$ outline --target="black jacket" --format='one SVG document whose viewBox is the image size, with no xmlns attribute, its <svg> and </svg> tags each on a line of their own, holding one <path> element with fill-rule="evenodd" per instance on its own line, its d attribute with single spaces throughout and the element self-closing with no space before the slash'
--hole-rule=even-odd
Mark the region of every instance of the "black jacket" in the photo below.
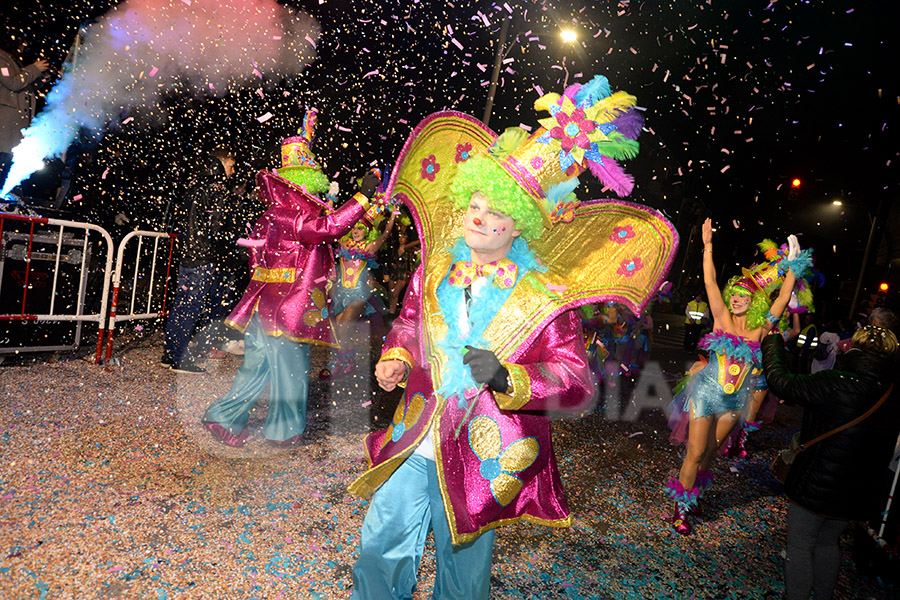
<svg viewBox="0 0 900 600">
<path fill-rule="evenodd" d="M 900 395 L 895 387 L 894 392 L 876 412 L 861 422 L 818 443 L 799 454 L 791 468 L 785 485 L 788 498 L 811 511 L 828 517 L 852 520 L 864 520 L 874 516 L 883 509 L 887 496 L 886 468 L 892 457 L 900 429 Z M 762 345 L 765 374 L 769 389 L 785 402 L 805 407 L 799 439 L 803 444 L 862 415 L 880 399 L 896 376 L 895 362 L 891 358 L 856 349 L 838 357 L 833 370 L 821 371 L 811 375 L 794 375 L 788 371 L 782 339 L 778 336 L 768 336 Z"/>
<path fill-rule="evenodd" d="M 206 156 L 203 160 L 199 174 L 189 188 L 185 201 L 183 215 L 185 221 L 179 224 L 180 228 L 181 266 L 194 267 L 204 264 L 217 263 L 223 258 L 218 254 L 221 247 L 219 238 L 222 234 L 225 205 L 230 193 L 225 186 L 226 174 L 224 166 L 218 158 Z"/>
</svg>

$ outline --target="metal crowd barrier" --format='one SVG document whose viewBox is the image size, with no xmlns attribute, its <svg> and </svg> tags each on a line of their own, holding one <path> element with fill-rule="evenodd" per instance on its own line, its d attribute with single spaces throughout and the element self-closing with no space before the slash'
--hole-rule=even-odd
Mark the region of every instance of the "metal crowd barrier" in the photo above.
<svg viewBox="0 0 900 600">
<path fill-rule="evenodd" d="M 106 345 L 106 361 L 111 358 L 114 334 L 117 323 L 124 321 L 157 318 L 167 315 L 166 307 L 176 234 L 136 230 L 129 233 L 121 241 L 118 248 L 115 271 L 112 278 L 113 286 L 112 300 L 110 306 L 108 334 Z M 120 293 L 123 289 L 123 272 L 126 268 L 129 270 L 123 297 L 128 296 L 127 304 L 119 305 Z M 126 250 L 129 250 L 129 242 L 138 239 L 133 261 L 130 253 L 126 263 Z M 164 248 L 160 250 L 160 239 L 167 239 Z M 149 262 L 149 274 L 146 269 L 141 270 L 142 258 L 146 268 Z M 164 268 L 164 277 L 159 273 Z M 98 347 L 103 343 L 98 340 Z"/>
<path fill-rule="evenodd" d="M 0 339 L 0 354 L 36 351 L 72 350 L 80 345 L 82 323 L 97 322 L 99 331 L 95 360 L 99 362 L 106 319 L 110 272 L 112 267 L 112 239 L 103 228 L 90 224 L 58 219 L 0 213 L 0 319 L 6 323 L 7 338 Z M 106 252 L 103 282 L 98 311 L 94 312 L 85 310 L 91 267 L 91 254 L 94 248 L 91 233 L 99 234 L 98 246 Z M 46 328 L 24 326 L 27 322 L 75 323 L 71 344 L 58 343 L 69 334 L 67 328 L 47 324 Z M 50 343 L 40 344 L 28 337 L 42 334 Z M 13 343 L 15 337 L 21 338 L 22 344 Z"/>
</svg>

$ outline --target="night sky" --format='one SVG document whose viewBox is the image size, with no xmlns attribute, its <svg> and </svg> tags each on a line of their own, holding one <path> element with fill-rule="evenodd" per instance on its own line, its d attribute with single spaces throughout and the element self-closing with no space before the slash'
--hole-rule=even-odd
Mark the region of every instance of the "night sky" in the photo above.
<svg viewBox="0 0 900 600">
<path fill-rule="evenodd" d="M 842 281 L 855 281 L 868 232 L 868 217 L 880 204 L 884 217 L 898 193 L 900 91 L 896 78 L 898 10 L 893 3 L 848 1 L 656 2 L 536 2 L 295 0 L 280 3 L 311 13 L 322 26 L 317 58 L 301 75 L 283 79 L 276 75 L 216 97 L 207 92 L 178 85 L 165 95 L 166 118 L 156 121 L 136 110 L 129 124 L 114 123 L 104 135 L 88 178 L 112 166 L 129 202 L 159 212 L 167 196 L 176 195 L 192 155 L 222 139 L 239 149 L 245 173 L 275 165 L 279 140 L 297 130 L 307 105 L 321 110 L 314 152 L 345 189 L 369 164 L 390 165 L 413 127 L 429 113 L 450 108 L 482 118 L 500 25 L 505 17 L 512 18 L 508 43 L 515 41 L 503 66 L 490 126 L 496 131 L 521 124 L 537 126 L 533 102 L 544 92 L 561 92 L 564 81 L 584 83 L 596 74 L 607 75 L 613 87 L 636 95 L 647 119 L 639 156 L 623 165 L 638 181 L 631 199 L 658 208 L 677 224 L 684 244 L 701 217 L 712 216 L 718 229 L 716 258 L 728 276 L 754 260 L 755 243 L 768 236 L 782 242 L 787 233 L 798 233 L 802 244 L 816 247 L 817 265 L 827 279 L 823 297 L 837 295 Z M 26 62 L 42 55 L 59 67 L 80 24 L 96 19 L 116 2 L 17 1 L 4 15 L 10 27 L 24 31 L 30 42 Z M 581 185 L 580 197 L 604 197 L 595 181 Z M 579 39 L 574 45 L 561 42 L 560 28 L 576 29 Z M 803 181 L 796 199 L 789 199 L 790 180 L 796 177 Z M 685 265 L 699 265 L 699 245 L 691 248 Z M 683 260 L 679 256 L 669 278 L 678 282 Z M 841 196 L 843 210 L 830 203 Z"/>
</svg>

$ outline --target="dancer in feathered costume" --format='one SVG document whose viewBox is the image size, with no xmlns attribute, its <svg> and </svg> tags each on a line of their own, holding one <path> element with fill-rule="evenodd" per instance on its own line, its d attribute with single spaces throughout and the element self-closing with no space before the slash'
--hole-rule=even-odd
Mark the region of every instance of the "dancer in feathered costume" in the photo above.
<svg viewBox="0 0 900 600">
<path fill-rule="evenodd" d="M 315 109 L 306 114 L 302 135 L 285 139 L 282 144 L 282 167 L 274 171 L 262 171 L 256 176 L 260 197 L 269 207 L 257 222 L 250 239 L 242 241 L 250 250 L 251 280 L 243 296 L 225 323 L 245 333 L 245 356 L 230 391 L 207 409 L 202 421 L 215 437 L 230 446 L 241 446 L 248 436 L 247 421 L 259 395 L 270 386 L 269 411 L 262 433 L 266 439 L 288 445 L 297 443 L 305 429 L 309 373 L 309 344 L 337 346 L 326 300 L 326 280 L 333 278 L 334 264 L 330 244 L 348 232 L 369 207 L 369 200 L 378 182 L 378 176 L 370 171 L 366 175 L 360 192 L 334 212 L 316 195 L 329 191 L 329 183 L 310 150 L 316 119 Z"/>
<path fill-rule="evenodd" d="M 332 289 L 333 307 L 337 337 L 342 347 L 331 366 L 331 371 L 351 372 L 355 366 L 354 356 L 356 352 L 350 339 L 352 329 L 360 318 L 374 314 L 376 310 L 372 302 L 372 287 L 369 281 L 371 269 L 377 268 L 376 254 L 390 235 L 396 216 L 395 212 L 388 210 L 382 212 L 391 212 L 386 222 L 384 231 L 379 234 L 376 226 L 384 219 L 382 214 L 370 208 L 361 220 L 355 224 L 349 233 L 342 237 L 337 251 L 338 265 L 338 277 Z"/>
<path fill-rule="evenodd" d="M 575 176 L 589 168 L 614 190 L 626 194 L 634 183 L 609 157 L 634 155 L 641 118 L 633 110 L 635 99 L 623 92 L 611 94 L 605 77 L 541 99 L 535 105 L 551 114 L 532 135 L 517 128 L 498 137 L 473 117 L 448 111 L 430 116 L 415 129 L 401 153 L 387 192 L 400 196 L 417 222 L 423 261 L 412 276 L 402 310 L 386 339 L 376 375 L 383 389 L 406 388 L 389 428 L 367 436 L 368 469 L 349 487 L 352 492 L 372 499 L 362 529 L 359 557 L 353 571 L 353 599 L 411 598 L 427 533 L 433 529 L 436 548 L 435 597 L 474 600 L 488 598 L 494 528 L 521 520 L 557 527 L 567 527 L 571 522 L 552 446 L 549 410 L 585 410 L 593 391 L 579 318 L 573 309 L 592 302 L 619 301 L 638 313 L 667 273 L 678 242 L 673 228 L 658 212 L 634 204 L 607 200 L 580 203 L 574 196 Z"/>
<path fill-rule="evenodd" d="M 675 532 L 689 534 L 692 528 L 687 516 L 699 513 L 699 500 L 712 481 L 710 466 L 716 452 L 738 421 L 750 395 L 750 370 L 760 365 L 760 341 L 780 319 L 789 301 L 796 277 L 795 272 L 804 273 L 811 265 L 811 250 L 800 251 L 795 235 L 789 237 L 790 251 L 788 256 L 778 261 L 774 278 L 783 278 L 779 295 L 770 305 L 765 289 L 768 284 L 748 275 L 732 278 L 721 293 L 718 287 L 712 253 L 712 226 L 710 218 L 702 226 L 704 283 L 713 319 L 714 332 L 704 337 L 699 346 L 711 353 L 709 362 L 695 370 L 682 393 L 685 400 L 683 410 L 688 414 L 687 451 L 678 477 L 670 479 L 666 486 L 666 493 L 675 503 L 675 513 L 672 519 Z"/>
</svg>

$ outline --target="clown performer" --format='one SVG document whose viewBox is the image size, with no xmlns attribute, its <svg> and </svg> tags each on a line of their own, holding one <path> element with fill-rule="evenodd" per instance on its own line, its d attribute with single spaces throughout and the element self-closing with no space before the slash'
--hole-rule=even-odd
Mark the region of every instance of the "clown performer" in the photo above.
<svg viewBox="0 0 900 600">
<path fill-rule="evenodd" d="M 333 276 L 334 264 L 330 245 L 348 232 L 369 206 L 368 200 L 378 183 L 378 176 L 371 171 L 364 176 L 360 192 L 333 213 L 317 195 L 329 190 L 329 183 L 310 150 L 316 121 L 316 112 L 313 108 L 306 114 L 301 135 L 282 140 L 282 167 L 273 172 L 263 170 L 256 176 L 261 199 L 268 207 L 245 244 L 249 247 L 251 280 L 243 296 L 226 321 L 228 325 L 245 333 L 245 355 L 230 391 L 207 409 L 201 420 L 215 437 L 229 446 L 241 446 L 249 435 L 247 421 L 258 397 L 269 384 L 268 414 L 262 433 L 266 439 L 284 445 L 293 445 L 299 441 L 306 425 L 306 406 L 309 383 L 309 344 L 336 347 L 331 317 L 326 302 L 326 283 Z"/>
<path fill-rule="evenodd" d="M 406 388 L 388 429 L 370 434 L 365 441 L 369 468 L 349 487 L 352 493 L 372 498 L 362 529 L 359 556 L 353 570 L 353 599 L 411 598 L 427 534 L 433 530 L 436 549 L 435 597 L 473 600 L 488 598 L 495 527 L 522 520 L 559 528 L 572 524 L 552 445 L 549 411 L 588 411 L 593 393 L 577 306 L 614 299 L 639 312 L 667 272 L 678 242 L 674 228 L 657 211 L 611 199 L 579 203 L 572 192 L 586 168 L 623 196 L 634 184 L 612 157 L 632 157 L 642 120 L 634 110 L 635 98 L 622 91 L 612 94 L 604 76 L 539 99 L 535 106 L 551 114 L 532 135 L 516 127 L 498 137 L 474 117 L 448 111 L 428 116 L 410 135 L 387 188 L 409 207 L 421 239 L 422 261 L 411 278 L 402 309 L 386 339 L 375 374 L 383 389 Z"/>
<path fill-rule="evenodd" d="M 356 351 L 351 342 L 352 329 L 361 317 L 366 317 L 377 313 L 371 299 L 373 291 L 370 284 L 371 270 L 377 267 L 376 254 L 390 235 L 397 213 L 387 204 L 374 202 L 360 221 L 355 224 L 348 234 L 342 237 L 337 251 L 338 261 L 338 279 L 332 289 L 332 311 L 334 315 L 336 335 L 341 347 L 331 367 L 332 372 L 350 372 L 354 369 Z M 383 232 L 378 233 L 378 226 L 384 219 L 384 213 L 389 213 Z"/>
<path fill-rule="evenodd" d="M 811 249 L 800 251 L 796 236 L 788 236 L 790 252 L 773 266 L 781 281 L 779 294 L 771 304 L 764 288 L 774 282 L 760 282 L 753 276 L 733 277 L 721 293 L 718 288 L 712 253 L 712 221 L 708 217 L 702 226 L 704 280 L 714 327 L 712 333 L 704 337 L 699 346 L 710 351 L 710 360 L 705 366 L 695 365 L 683 394 L 687 425 L 687 449 L 678 477 L 671 478 L 666 485 L 666 495 L 676 503 L 672 521 L 675 532 L 686 535 L 693 531 L 688 515 L 700 515 L 699 501 L 713 480 L 710 465 L 715 453 L 737 423 L 751 393 L 750 371 L 761 364 L 760 341 L 780 319 L 789 301 L 795 282 L 795 272 L 803 273 L 811 267 Z M 676 410 L 670 419 L 677 436 L 679 415 Z"/>
</svg>

